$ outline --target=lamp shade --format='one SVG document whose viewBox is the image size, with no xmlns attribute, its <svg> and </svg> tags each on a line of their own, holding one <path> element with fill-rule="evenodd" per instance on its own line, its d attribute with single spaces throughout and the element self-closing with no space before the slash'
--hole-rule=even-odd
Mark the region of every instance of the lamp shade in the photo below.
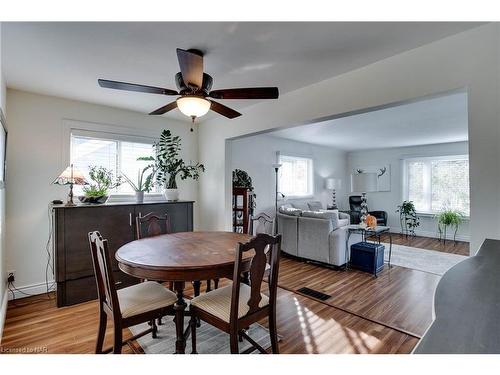
<svg viewBox="0 0 500 375">
<path fill-rule="evenodd" d="M 211 106 L 210 102 L 202 97 L 194 96 L 186 96 L 178 98 L 176 101 L 179 109 L 184 115 L 191 117 L 200 117 L 206 114 L 209 110 Z"/>
<path fill-rule="evenodd" d="M 351 192 L 372 192 L 377 191 L 377 173 L 360 173 L 356 174 L 351 174 Z"/>
<path fill-rule="evenodd" d="M 325 180 L 325 188 L 329 190 L 339 189 L 340 187 L 341 181 L 338 179 L 332 178 L 328 178 L 326 179 Z"/>
<path fill-rule="evenodd" d="M 53 184 L 66 185 L 70 184 L 79 185 L 88 185 L 88 183 L 83 175 L 80 171 L 73 167 L 73 164 L 72 164 L 66 168 L 53 182 Z"/>
</svg>

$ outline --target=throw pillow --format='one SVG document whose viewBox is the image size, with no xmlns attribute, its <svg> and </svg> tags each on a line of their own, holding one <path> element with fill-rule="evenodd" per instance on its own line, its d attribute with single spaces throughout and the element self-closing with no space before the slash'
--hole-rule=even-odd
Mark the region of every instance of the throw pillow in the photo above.
<svg viewBox="0 0 500 375">
<path fill-rule="evenodd" d="M 292 204 L 294 208 L 299 209 L 304 211 L 309 209 L 308 205 L 306 201 L 300 201 L 292 203 Z"/>
<path fill-rule="evenodd" d="M 322 203 L 319 201 L 312 201 L 307 203 L 310 211 L 319 211 L 323 209 Z"/>
</svg>

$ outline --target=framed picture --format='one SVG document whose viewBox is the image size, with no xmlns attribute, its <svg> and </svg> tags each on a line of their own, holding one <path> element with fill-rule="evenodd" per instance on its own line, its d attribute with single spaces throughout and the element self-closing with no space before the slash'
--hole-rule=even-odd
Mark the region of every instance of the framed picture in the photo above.
<svg viewBox="0 0 500 375">
<path fill-rule="evenodd" d="M 384 192 L 391 191 L 391 168 L 390 164 L 384 165 L 378 165 L 364 166 L 353 168 L 352 174 L 360 173 L 358 172 L 362 171 L 362 173 L 377 173 L 377 192 Z"/>
<path fill-rule="evenodd" d="M 5 118 L 1 109 L 0 110 L 0 166 L 0 189 L 5 188 L 6 154 L 7 135 Z"/>
</svg>

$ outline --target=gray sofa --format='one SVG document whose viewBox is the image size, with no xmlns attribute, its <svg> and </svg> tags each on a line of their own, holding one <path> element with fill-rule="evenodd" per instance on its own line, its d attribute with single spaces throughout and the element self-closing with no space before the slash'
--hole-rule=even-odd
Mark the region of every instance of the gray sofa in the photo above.
<svg viewBox="0 0 500 375">
<path fill-rule="evenodd" d="M 346 262 L 346 247 L 347 225 L 350 223 L 348 214 L 340 213 L 336 210 L 327 211 L 322 209 L 320 202 L 312 201 L 314 202 L 307 202 L 305 207 L 304 203 L 296 204 L 287 204 L 280 207 L 278 214 L 278 230 L 282 235 L 282 250 L 286 253 L 300 258 L 312 260 L 337 266 L 343 266 Z M 350 239 L 349 244 L 360 241 L 353 234 Z M 308 210 L 304 210 L 307 206 Z"/>
</svg>

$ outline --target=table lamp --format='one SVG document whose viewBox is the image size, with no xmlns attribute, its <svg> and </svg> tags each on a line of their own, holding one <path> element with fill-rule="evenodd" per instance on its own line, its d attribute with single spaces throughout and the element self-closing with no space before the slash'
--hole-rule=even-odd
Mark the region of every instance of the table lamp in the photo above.
<svg viewBox="0 0 500 375">
<path fill-rule="evenodd" d="M 351 175 L 351 192 L 361 192 L 361 216 L 360 218 L 361 222 L 365 222 L 368 211 L 367 206 L 366 192 L 373 192 L 377 191 L 377 173 L 359 173 Z"/>
<path fill-rule="evenodd" d="M 72 164 L 66 168 L 53 182 L 53 184 L 64 185 L 70 185 L 70 189 L 66 206 L 75 206 L 75 203 L 73 201 L 73 185 L 89 185 L 85 178 L 82 172 L 78 171 Z"/>
<path fill-rule="evenodd" d="M 333 209 L 337 209 L 338 207 L 336 203 L 336 189 L 340 188 L 340 183 L 342 182 L 338 179 L 332 178 L 328 178 L 326 179 L 325 180 L 325 188 L 328 190 L 332 190 L 332 203 L 331 208 Z"/>
</svg>

